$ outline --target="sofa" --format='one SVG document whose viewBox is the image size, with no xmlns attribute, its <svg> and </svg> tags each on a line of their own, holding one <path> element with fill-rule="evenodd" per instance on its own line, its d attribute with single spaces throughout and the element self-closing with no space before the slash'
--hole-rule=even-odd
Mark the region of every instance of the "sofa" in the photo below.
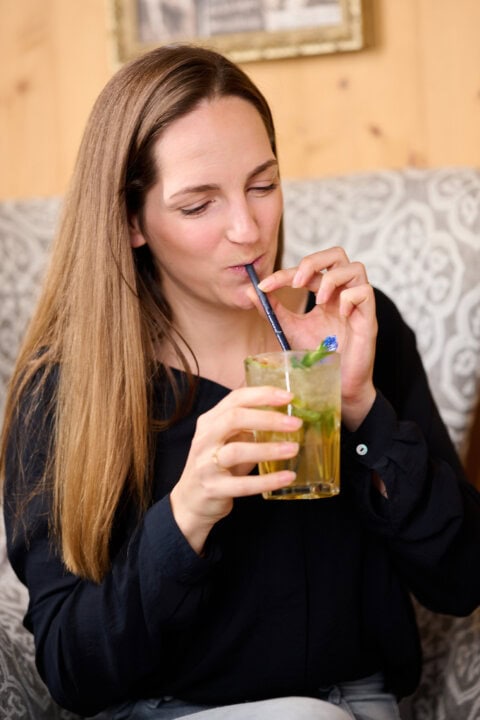
<svg viewBox="0 0 480 720">
<path fill-rule="evenodd" d="M 480 169 L 462 167 L 424 170 L 409 168 L 304 180 L 284 181 L 285 213 L 285 265 L 294 264 L 300 257 L 324 246 L 343 245 L 350 256 L 366 263 L 370 281 L 391 296 L 417 334 L 418 344 L 437 403 L 463 460 L 470 458 L 471 480 L 475 481 L 475 448 L 480 390 Z M 25 326 L 35 301 L 61 206 L 61 198 L 0 201 L 0 417 L 3 409 L 5 389 Z M 413 696 L 402 701 L 401 710 L 404 720 L 474 720 L 480 718 L 480 609 L 464 619 L 433 614 L 415 603 L 424 653 L 424 668 L 420 686 Z M 3 521 L 0 525 L 0 719 L 73 720 L 76 716 L 56 706 L 35 670 L 33 640 L 21 624 L 27 601 L 27 592 L 14 575 L 6 556 Z"/>
</svg>

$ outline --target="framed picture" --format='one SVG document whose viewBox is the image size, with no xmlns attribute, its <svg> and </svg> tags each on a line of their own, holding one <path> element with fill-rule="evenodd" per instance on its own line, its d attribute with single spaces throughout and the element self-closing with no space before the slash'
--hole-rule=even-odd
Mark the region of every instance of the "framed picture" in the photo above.
<svg viewBox="0 0 480 720">
<path fill-rule="evenodd" d="M 243 62 L 358 50 L 365 46 L 362 0 L 112 0 L 117 58 L 121 63 L 162 44 L 184 42 L 204 45 L 222 52 L 236 62 Z"/>
</svg>

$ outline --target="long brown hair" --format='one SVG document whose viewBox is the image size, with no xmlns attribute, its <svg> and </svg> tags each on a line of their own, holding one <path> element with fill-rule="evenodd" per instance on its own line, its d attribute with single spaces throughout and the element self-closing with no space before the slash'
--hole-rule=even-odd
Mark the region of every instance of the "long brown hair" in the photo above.
<svg viewBox="0 0 480 720">
<path fill-rule="evenodd" d="M 149 393 L 152 374 L 156 368 L 154 348 L 159 341 L 172 345 L 186 371 L 190 368 L 174 328 L 171 310 L 162 292 L 161 277 L 147 246 L 133 251 L 130 246 L 129 220 L 134 214 L 142 228 L 145 196 L 157 179 L 153 148 L 164 128 L 195 108 L 205 98 L 233 95 L 252 103 L 261 116 L 276 156 L 274 127 L 268 104 L 259 90 L 238 67 L 216 52 L 192 46 L 171 46 L 158 48 L 123 67 L 112 77 L 96 101 L 86 127 L 63 212 L 42 294 L 20 351 L 7 400 L 0 461 L 3 476 L 5 472 L 7 443 L 23 393 L 40 370 L 44 380 L 58 369 L 58 384 L 51 400 L 54 419 L 54 434 L 41 489 L 52 491 L 52 525 L 66 565 L 74 573 L 99 582 L 109 568 L 109 546 L 114 518 L 123 494 L 130 493 L 140 510 L 148 505 L 150 480 L 149 443 L 151 428 Z"/>
</svg>

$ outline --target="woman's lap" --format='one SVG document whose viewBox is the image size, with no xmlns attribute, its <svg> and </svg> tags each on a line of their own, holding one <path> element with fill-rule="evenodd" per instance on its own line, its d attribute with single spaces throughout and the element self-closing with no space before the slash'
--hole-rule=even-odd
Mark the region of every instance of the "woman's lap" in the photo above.
<svg viewBox="0 0 480 720">
<path fill-rule="evenodd" d="M 135 703 L 124 715 L 121 711 L 112 715 L 112 720 L 175 720 L 179 718 L 197 720 L 350 720 L 351 716 L 329 702 L 307 697 L 286 697 L 255 702 L 215 707 L 195 706 L 176 700 L 169 701 L 155 700 L 146 700 Z"/>
<path fill-rule="evenodd" d="M 294 697 L 276 698 L 262 701 L 223 706 L 196 705 L 172 698 L 165 698 L 137 701 L 98 716 L 98 720 L 175 720 L 179 718 L 198 720 L 400 720 L 398 706 L 394 697 L 383 690 L 382 676 L 378 674 L 369 678 L 337 685 L 319 690 L 319 698 L 307 697 Z"/>
</svg>

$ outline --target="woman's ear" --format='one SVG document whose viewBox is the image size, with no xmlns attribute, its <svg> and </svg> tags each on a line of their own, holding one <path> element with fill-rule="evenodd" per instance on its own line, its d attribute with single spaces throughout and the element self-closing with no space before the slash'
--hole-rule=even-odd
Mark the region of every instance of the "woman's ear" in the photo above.
<svg viewBox="0 0 480 720">
<path fill-rule="evenodd" d="M 132 248 L 138 248 L 146 244 L 145 238 L 140 228 L 137 217 L 135 216 L 130 219 L 129 225 L 130 239 L 130 244 Z"/>
</svg>

